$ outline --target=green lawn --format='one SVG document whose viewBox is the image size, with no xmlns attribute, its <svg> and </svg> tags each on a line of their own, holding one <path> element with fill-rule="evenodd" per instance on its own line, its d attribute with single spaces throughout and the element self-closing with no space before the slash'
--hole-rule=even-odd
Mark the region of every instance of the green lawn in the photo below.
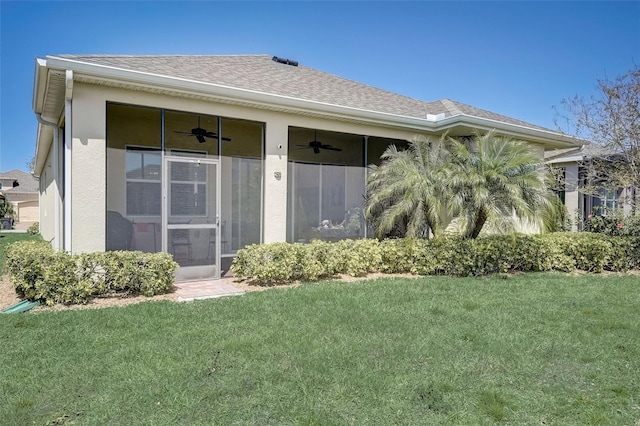
<svg viewBox="0 0 640 426">
<path fill-rule="evenodd" d="M 32 235 L 25 233 L 12 233 L 4 232 L 0 231 L 0 279 L 3 275 L 4 271 L 5 253 L 8 245 L 14 242 L 26 240 L 40 240 L 42 239 L 40 235 Z"/>
<path fill-rule="evenodd" d="M 373 425 L 378 424 L 485 424 L 550 425 L 597 424 L 636 425 L 640 418 L 640 276 L 577 276 L 561 274 L 529 274 L 516 276 L 468 279 L 457 278 L 383 279 L 353 283 L 328 282 L 252 293 L 243 296 L 186 303 L 156 302 L 99 310 L 47 312 L 0 316 L 0 422 L 4 424 L 152 425 L 255 424 Z"/>
</svg>

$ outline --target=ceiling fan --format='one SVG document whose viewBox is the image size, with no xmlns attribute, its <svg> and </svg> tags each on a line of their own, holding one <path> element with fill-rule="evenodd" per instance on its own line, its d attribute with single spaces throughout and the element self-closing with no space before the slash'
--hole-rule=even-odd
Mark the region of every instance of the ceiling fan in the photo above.
<svg viewBox="0 0 640 426">
<path fill-rule="evenodd" d="M 200 117 L 198 114 L 198 125 L 196 128 L 192 128 L 191 131 L 175 131 L 175 133 L 193 136 L 195 136 L 199 143 L 205 143 L 207 138 L 218 139 L 218 134 L 214 132 L 207 131 L 206 129 L 200 127 Z M 221 139 L 224 141 L 231 141 L 231 138 L 222 137 Z"/>
<path fill-rule="evenodd" d="M 301 144 L 303 145 L 298 144 L 299 149 L 307 148 L 311 148 L 315 154 L 319 154 L 321 149 L 333 151 L 342 151 L 342 149 L 334 147 L 328 144 L 324 144 L 317 140 L 317 130 L 314 130 L 314 140 L 309 142 L 308 144 Z"/>
</svg>

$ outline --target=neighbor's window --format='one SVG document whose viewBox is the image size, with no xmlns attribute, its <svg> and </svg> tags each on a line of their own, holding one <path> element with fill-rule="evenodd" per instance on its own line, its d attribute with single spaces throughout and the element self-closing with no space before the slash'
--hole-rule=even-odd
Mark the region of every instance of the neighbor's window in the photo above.
<svg viewBox="0 0 640 426">
<path fill-rule="evenodd" d="M 600 192 L 600 196 L 601 206 L 605 209 L 602 211 L 602 215 L 606 215 L 607 211 L 615 209 L 618 207 L 618 194 L 616 189 L 602 189 Z"/>
</svg>

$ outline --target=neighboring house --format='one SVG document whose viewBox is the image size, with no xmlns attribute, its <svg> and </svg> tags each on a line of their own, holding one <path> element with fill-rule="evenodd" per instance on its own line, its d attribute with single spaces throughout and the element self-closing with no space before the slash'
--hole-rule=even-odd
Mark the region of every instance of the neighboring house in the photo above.
<svg viewBox="0 0 640 426">
<path fill-rule="evenodd" d="M 253 243 L 366 237 L 361 215 L 367 164 L 378 163 L 380 155 L 391 144 L 404 145 L 417 134 L 463 136 L 490 130 L 530 142 L 542 151 L 576 146 L 572 138 L 554 131 L 447 99 L 426 103 L 309 68 L 290 60 L 263 55 L 219 56 L 142 56 L 58 55 L 36 60 L 33 107 L 38 119 L 35 171 L 41 181 L 41 233 L 54 247 L 75 253 L 119 249 L 171 252 L 180 264 L 177 279 L 216 278 L 240 248 Z"/>
<path fill-rule="evenodd" d="M 2 193 L 8 202 L 13 204 L 16 217 L 14 218 L 16 222 L 37 222 L 39 219 L 39 184 L 38 180 L 28 173 L 16 169 L 6 172 L 0 172 L 0 193 Z"/>
<path fill-rule="evenodd" d="M 582 230 L 584 219 L 593 214 L 606 215 L 608 210 L 621 208 L 626 215 L 631 214 L 631 202 L 633 198 L 637 199 L 640 194 L 636 188 L 599 188 L 601 182 L 595 182 L 595 178 L 591 172 L 593 158 L 605 158 L 610 157 L 609 152 L 601 146 L 593 143 L 585 143 L 582 147 L 563 149 L 545 152 L 545 161 L 560 171 L 559 182 L 561 189 L 558 194 L 565 205 L 570 216 L 574 230 Z M 605 179 L 604 175 L 599 177 Z"/>
</svg>

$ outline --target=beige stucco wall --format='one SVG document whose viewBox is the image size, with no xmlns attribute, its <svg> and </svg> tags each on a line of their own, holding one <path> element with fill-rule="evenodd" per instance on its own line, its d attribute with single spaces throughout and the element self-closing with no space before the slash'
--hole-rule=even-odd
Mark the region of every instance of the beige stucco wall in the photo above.
<svg viewBox="0 0 640 426">
<path fill-rule="evenodd" d="M 72 140 L 72 249 L 73 253 L 104 250 L 105 239 L 106 173 L 106 102 L 115 102 L 250 120 L 265 123 L 265 134 L 264 195 L 263 214 L 268 226 L 263 226 L 263 242 L 286 241 L 287 189 L 287 146 L 289 126 L 316 128 L 331 131 L 401 139 L 411 139 L 415 133 L 410 131 L 331 120 L 197 100 L 92 85 L 75 82 L 73 94 Z"/>
<path fill-rule="evenodd" d="M 55 197 L 54 182 L 52 158 L 52 149 L 50 149 L 47 155 L 45 164 L 42 172 L 40 176 L 40 190 L 39 203 L 40 205 L 39 220 L 40 233 L 44 240 L 55 243 L 54 224 L 55 219 L 54 215 Z"/>
<path fill-rule="evenodd" d="M 72 113 L 71 196 L 72 234 L 71 248 L 73 253 L 96 251 L 104 251 L 105 229 L 106 171 L 105 167 L 106 141 L 106 127 L 105 123 L 106 111 L 105 104 L 90 86 L 78 84 L 74 86 L 72 106 Z"/>
</svg>

